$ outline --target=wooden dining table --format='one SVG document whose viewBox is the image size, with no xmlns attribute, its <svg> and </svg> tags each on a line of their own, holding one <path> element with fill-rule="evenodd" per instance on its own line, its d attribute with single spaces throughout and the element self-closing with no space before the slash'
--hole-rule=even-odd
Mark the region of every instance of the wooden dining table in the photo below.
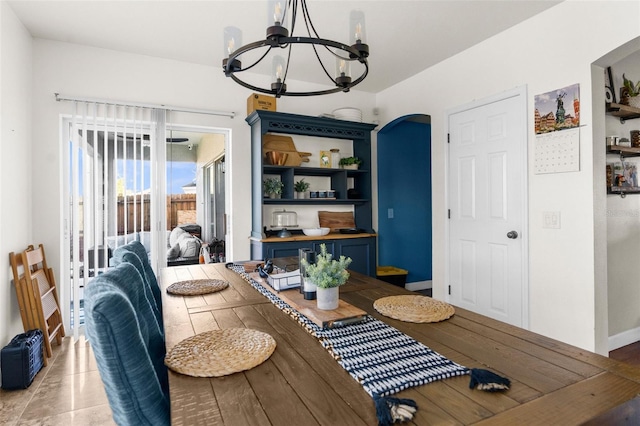
<svg viewBox="0 0 640 426">
<path fill-rule="evenodd" d="M 421 425 L 452 424 L 530 425 L 621 424 L 622 419 L 640 419 L 640 369 L 523 329 L 456 307 L 454 316 L 444 321 L 432 323 L 409 323 L 382 316 L 372 307 L 375 300 L 389 295 L 416 294 L 402 288 L 352 271 L 349 281 L 339 289 L 341 300 L 394 327 L 449 359 L 466 367 L 488 369 L 510 379 L 511 389 L 500 392 L 486 392 L 469 388 L 469 376 L 458 376 L 405 390 L 393 396 L 412 399 L 419 405 L 412 424 Z M 237 327 L 254 329 L 270 334 L 278 344 L 270 358 L 252 369 L 221 377 L 207 378 L 193 377 L 169 371 L 172 425 L 377 425 L 377 420 L 373 401 L 360 384 L 343 369 L 312 335 L 255 289 L 239 274 L 219 263 L 164 268 L 159 275 L 163 290 L 163 311 L 167 351 L 184 339 L 205 331 Z M 202 296 L 177 296 L 165 293 L 167 286 L 178 281 L 207 278 L 226 280 L 230 285 L 222 291 Z M 282 259 L 280 263 L 291 263 L 291 259 Z"/>
</svg>

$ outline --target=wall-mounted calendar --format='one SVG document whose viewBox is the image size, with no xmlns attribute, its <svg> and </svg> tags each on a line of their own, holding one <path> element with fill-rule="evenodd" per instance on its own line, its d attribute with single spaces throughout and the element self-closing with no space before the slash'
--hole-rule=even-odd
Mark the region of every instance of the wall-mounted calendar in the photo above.
<svg viewBox="0 0 640 426">
<path fill-rule="evenodd" d="M 579 128 L 573 128 L 564 130 L 541 134 L 536 135 L 535 143 L 534 164 L 534 173 L 538 174 L 568 172 L 580 171 L 580 147 Z"/>
<path fill-rule="evenodd" d="M 579 141 L 580 109 L 579 84 L 575 84 L 535 96 L 535 104 L 534 117 L 536 136 L 534 154 L 534 174 L 569 172 L 580 171 Z"/>
</svg>

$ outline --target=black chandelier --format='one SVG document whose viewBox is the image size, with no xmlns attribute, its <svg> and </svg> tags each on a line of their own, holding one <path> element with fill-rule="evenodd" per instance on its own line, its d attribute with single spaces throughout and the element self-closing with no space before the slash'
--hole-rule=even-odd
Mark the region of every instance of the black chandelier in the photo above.
<svg viewBox="0 0 640 426">
<path fill-rule="evenodd" d="M 352 11 L 350 17 L 351 45 L 320 38 L 312 23 L 307 7 L 307 0 L 269 0 L 269 9 L 270 25 L 266 31 L 266 39 L 235 48 L 236 44 L 241 44 L 241 31 L 233 26 L 224 29 L 224 47 L 227 57 L 223 59 L 222 64 L 225 75 L 232 78 L 235 82 L 251 90 L 276 96 L 314 96 L 348 91 L 364 80 L 368 73 L 369 46 L 364 43 L 364 14 L 359 11 Z M 296 92 L 287 91 L 286 80 L 290 65 L 292 46 L 297 44 L 311 46 L 322 69 L 334 86 L 329 89 L 316 91 Z M 273 49 L 287 49 L 287 60 L 278 54 L 272 58 L 272 82 L 269 88 L 262 88 L 248 83 L 237 76 L 238 73 L 249 70 L 265 59 Z M 252 64 L 243 68 L 240 56 L 245 53 L 259 48 L 266 48 L 265 52 Z M 335 59 L 335 78 L 330 74 L 318 51 L 318 47 L 326 49 Z M 299 10 L 301 10 L 308 36 L 294 35 L 295 27 Z M 355 60 L 364 66 L 362 74 L 356 79 L 351 78 L 351 63 Z M 285 25 L 290 15 L 291 29 L 290 34 Z"/>
</svg>

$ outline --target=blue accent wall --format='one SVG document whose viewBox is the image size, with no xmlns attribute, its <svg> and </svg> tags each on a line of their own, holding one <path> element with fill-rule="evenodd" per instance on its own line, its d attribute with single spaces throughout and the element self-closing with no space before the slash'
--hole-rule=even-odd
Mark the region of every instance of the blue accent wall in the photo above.
<svg viewBox="0 0 640 426">
<path fill-rule="evenodd" d="M 393 266 L 408 270 L 407 283 L 432 279 L 432 190 L 431 167 L 431 127 L 428 116 L 406 116 L 393 121 L 379 131 L 377 141 L 378 193 L 378 265 L 383 266 Z M 393 209 L 393 218 L 389 218 L 389 209 Z"/>
</svg>

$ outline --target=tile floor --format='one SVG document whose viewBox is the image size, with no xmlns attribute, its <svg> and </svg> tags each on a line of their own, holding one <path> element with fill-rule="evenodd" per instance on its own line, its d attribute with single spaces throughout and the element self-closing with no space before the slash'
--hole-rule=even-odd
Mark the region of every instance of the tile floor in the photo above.
<svg viewBox="0 0 640 426">
<path fill-rule="evenodd" d="M 30 387 L 24 390 L 5 391 L 0 389 L 0 425 L 63 425 L 67 426 L 82 425 L 114 425 L 105 391 L 97 369 L 95 359 L 89 345 L 82 337 L 74 345 L 72 337 L 65 337 L 61 345 L 52 344 L 54 354 L 48 361 L 48 366 L 43 368 L 36 376 Z"/>
</svg>

